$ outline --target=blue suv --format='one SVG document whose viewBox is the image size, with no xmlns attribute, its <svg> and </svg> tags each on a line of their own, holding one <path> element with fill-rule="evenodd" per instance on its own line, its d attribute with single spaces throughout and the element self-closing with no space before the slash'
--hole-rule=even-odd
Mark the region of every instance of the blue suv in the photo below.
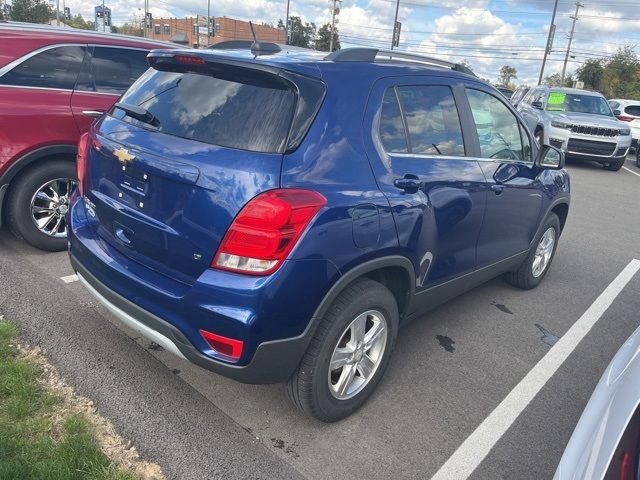
<svg viewBox="0 0 640 480">
<path fill-rule="evenodd" d="M 379 382 L 388 363 L 399 327 L 452 297 L 503 273 L 509 283 L 526 290 L 537 286 L 547 273 L 569 210 L 569 182 L 561 152 L 549 146 L 540 147 L 504 96 L 462 66 L 429 58 L 368 48 L 346 49 L 329 54 L 267 44 L 235 44 L 202 51 L 152 51 L 148 57 L 150 68 L 80 141 L 77 166 L 79 186 L 71 201 L 69 247 L 71 263 L 82 283 L 118 318 L 167 350 L 211 371 L 248 383 L 286 383 L 288 395 L 301 410 L 323 421 L 341 420 L 362 405 Z"/>
</svg>

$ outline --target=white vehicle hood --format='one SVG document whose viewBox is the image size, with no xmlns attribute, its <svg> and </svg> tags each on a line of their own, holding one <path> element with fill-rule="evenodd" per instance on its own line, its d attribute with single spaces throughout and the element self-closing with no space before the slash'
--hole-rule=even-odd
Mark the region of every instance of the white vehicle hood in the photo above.
<svg viewBox="0 0 640 480">
<path fill-rule="evenodd" d="M 553 480 L 601 480 L 606 473 L 613 455 L 630 420 L 640 403 L 640 328 L 638 328 L 615 355 L 595 389 L 568 443 Z"/>
</svg>

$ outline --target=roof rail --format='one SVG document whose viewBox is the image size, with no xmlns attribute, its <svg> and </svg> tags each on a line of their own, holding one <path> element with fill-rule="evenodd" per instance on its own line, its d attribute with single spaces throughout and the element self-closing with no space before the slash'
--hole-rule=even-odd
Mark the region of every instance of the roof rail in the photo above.
<svg viewBox="0 0 640 480">
<path fill-rule="evenodd" d="M 231 40 L 227 41 L 223 41 L 209 46 L 207 49 L 218 50 L 250 50 L 255 55 L 267 55 L 277 53 L 282 50 L 278 44 L 270 42 L 257 42 L 250 40 Z"/>
<path fill-rule="evenodd" d="M 335 51 L 326 56 L 325 60 L 340 62 L 374 62 L 377 57 L 386 57 L 412 61 L 425 64 L 438 66 L 447 68 L 475 76 L 475 75 L 469 68 L 464 65 L 418 54 L 401 52 L 400 51 L 361 47 L 355 47 L 353 48 L 348 48 Z"/>
</svg>

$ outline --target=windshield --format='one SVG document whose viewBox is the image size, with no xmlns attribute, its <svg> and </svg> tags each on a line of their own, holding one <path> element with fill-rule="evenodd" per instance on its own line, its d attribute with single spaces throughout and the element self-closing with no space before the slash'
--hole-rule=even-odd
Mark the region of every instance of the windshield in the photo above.
<svg viewBox="0 0 640 480">
<path fill-rule="evenodd" d="M 604 98 L 599 96 L 559 92 L 550 92 L 547 101 L 547 111 L 554 112 L 573 112 L 602 115 L 607 116 L 613 116 L 610 106 Z"/>
</svg>

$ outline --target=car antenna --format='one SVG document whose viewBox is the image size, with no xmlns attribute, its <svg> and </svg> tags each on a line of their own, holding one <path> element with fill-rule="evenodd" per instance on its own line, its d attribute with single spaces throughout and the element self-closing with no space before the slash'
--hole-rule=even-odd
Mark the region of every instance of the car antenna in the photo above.
<svg viewBox="0 0 640 480">
<path fill-rule="evenodd" d="M 256 35 L 253 24 L 250 20 L 249 24 L 254 41 L 253 45 L 251 47 L 251 52 L 257 56 L 261 54 L 271 54 L 276 53 L 281 51 L 280 46 L 274 43 L 268 42 L 259 42 Z"/>
</svg>

